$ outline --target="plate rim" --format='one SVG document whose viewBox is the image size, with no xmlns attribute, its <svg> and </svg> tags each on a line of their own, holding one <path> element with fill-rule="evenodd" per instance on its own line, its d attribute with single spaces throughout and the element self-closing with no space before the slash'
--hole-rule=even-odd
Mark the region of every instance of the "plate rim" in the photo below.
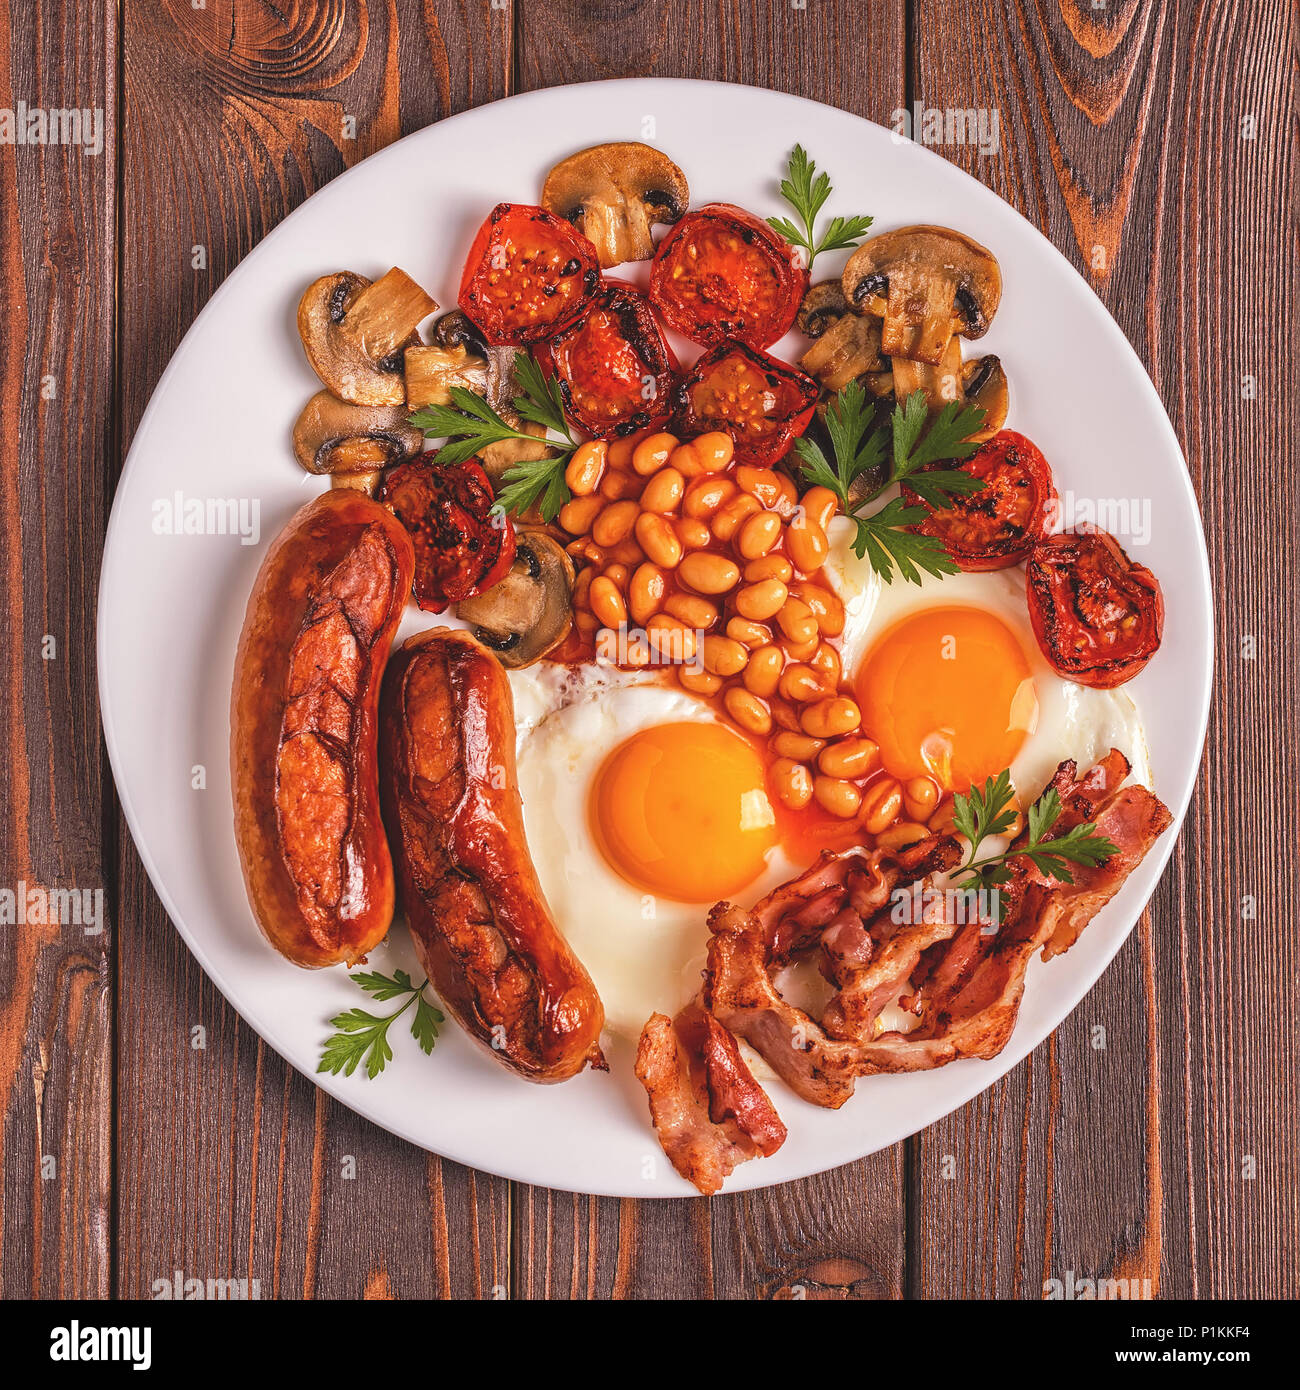
<svg viewBox="0 0 1300 1390">
<path fill-rule="evenodd" d="M 966 182 L 979 198 L 994 199 L 1052 253 L 1057 265 L 1100 309 L 1105 328 L 1154 410 L 1157 426 L 1183 465 L 1178 478 L 1195 519 L 1195 549 L 1206 639 L 1199 671 L 1203 693 L 1196 712 L 1197 764 L 1178 806 L 1171 806 L 1173 822 L 1153 861 L 1152 887 L 1136 913 L 1104 953 L 1094 977 L 1081 987 L 1072 981 L 1064 992 L 1068 1003 L 1047 1033 L 1018 1047 L 1011 1044 L 983 1065 L 993 1070 L 958 1088 L 956 1098 L 903 1137 L 914 1138 L 984 1093 L 1057 1032 L 1105 973 L 1148 910 L 1177 844 L 1197 787 L 1205 750 L 1213 688 L 1216 613 L 1203 514 L 1182 446 L 1164 403 L 1134 345 L 1089 282 L 1045 233 L 999 193 L 932 149 L 899 135 L 888 126 L 833 104 L 752 84 L 693 78 L 626 77 L 564 84 L 504 96 L 443 118 L 411 132 L 338 173 L 275 224 L 236 263 L 196 315 L 169 358 L 138 421 L 116 482 L 101 554 L 95 624 L 95 648 L 100 721 L 116 795 L 136 851 L 171 924 L 231 1009 L 287 1064 L 361 1118 L 422 1149 L 487 1174 L 523 1184 L 592 1195 L 654 1200 L 701 1196 L 686 1181 L 633 1194 L 615 1184 L 573 1186 L 527 1177 L 507 1163 L 489 1165 L 460 1151 L 454 1129 L 435 1147 L 399 1123 L 377 1118 L 356 1103 L 347 1077 L 320 1073 L 286 1053 L 270 1035 L 270 1021 L 237 1004 L 232 993 L 238 986 L 213 964 L 199 939 L 181 920 L 138 828 L 141 821 L 125 788 L 109 691 L 112 646 L 105 641 L 112 585 L 110 567 L 115 532 L 123 523 L 123 495 L 138 449 L 172 375 L 197 342 L 199 327 L 253 259 L 317 199 L 328 202 L 357 170 L 392 157 L 400 147 L 508 102 L 520 107 L 543 105 L 557 93 L 614 87 L 681 88 L 758 93 L 765 100 L 828 111 L 874 127 L 898 143 L 912 145 L 910 157 L 934 162 Z M 762 1190 L 836 1170 L 905 1140 L 899 1139 L 867 1149 L 858 1156 L 765 1182 L 759 1165 L 739 1169 L 720 1195 Z"/>
</svg>

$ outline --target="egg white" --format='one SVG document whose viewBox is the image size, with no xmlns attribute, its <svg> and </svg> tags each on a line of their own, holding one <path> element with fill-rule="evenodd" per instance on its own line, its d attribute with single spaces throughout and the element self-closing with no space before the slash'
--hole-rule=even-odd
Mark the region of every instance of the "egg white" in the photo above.
<svg viewBox="0 0 1300 1390">
<path fill-rule="evenodd" d="M 682 690 L 646 681 L 643 676 L 595 666 L 570 669 L 542 664 L 510 675 L 516 706 L 518 780 L 529 847 L 546 897 L 559 928 L 592 977 L 605 1007 L 607 1028 L 634 1041 L 652 1012 L 675 1013 L 698 992 L 707 949 L 707 915 L 714 902 L 676 902 L 625 881 L 606 861 L 591 833 L 587 806 L 596 774 L 611 752 L 637 731 L 679 722 L 721 723 L 711 706 Z M 735 897 L 747 906 L 798 871 L 778 847 L 769 854 L 765 871 Z"/>
<path fill-rule="evenodd" d="M 706 955 L 708 902 L 676 902 L 627 882 L 605 859 L 590 830 L 587 807 L 597 773 L 610 753 L 638 731 L 679 722 L 723 723 L 712 705 L 661 681 L 599 665 L 572 668 L 541 663 L 509 675 L 515 702 L 518 776 L 528 842 L 545 896 L 562 933 L 591 975 L 604 1004 L 608 1031 L 634 1041 L 652 1012 L 676 1013 L 697 992 Z M 1051 669 L 1038 649 L 1025 605 L 1023 568 L 924 579 L 920 587 L 896 579 L 889 586 L 851 552 L 852 524 L 838 517 L 830 529 L 831 553 L 822 578 L 845 602 L 846 625 L 840 642 L 845 673 L 852 675 L 880 636 L 907 615 L 937 606 L 968 606 L 994 613 L 1016 634 L 1029 666 L 1038 699 L 1038 718 L 1010 770 L 1023 805 L 1038 795 L 1062 759 L 1073 758 L 1084 768 L 1115 746 L 1130 758 L 1135 780 L 1149 784 L 1149 767 L 1141 719 L 1132 698 L 1123 691 L 1096 691 L 1064 680 Z M 746 907 L 805 868 L 778 846 L 769 854 L 764 872 L 734 897 Z M 803 992 L 795 971 L 788 980 L 794 994 Z M 901 1016 L 890 1026 L 907 1026 Z"/>
</svg>

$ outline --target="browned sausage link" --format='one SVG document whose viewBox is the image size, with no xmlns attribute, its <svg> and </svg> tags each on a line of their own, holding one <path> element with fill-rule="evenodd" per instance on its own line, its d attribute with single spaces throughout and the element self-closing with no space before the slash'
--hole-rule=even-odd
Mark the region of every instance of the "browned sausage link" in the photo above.
<svg viewBox="0 0 1300 1390">
<path fill-rule="evenodd" d="M 605 1067 L 598 1043 L 604 1009 L 588 974 L 560 935 L 548 908 L 527 849 L 515 769 L 513 700 L 502 666 L 466 633 L 435 629 L 412 638 L 394 655 L 385 679 L 381 713 L 382 804 L 395 862 L 399 899 L 408 916 L 420 960 L 440 996 L 468 1033 L 500 1060 L 530 1080 L 563 1081 L 588 1064 Z"/>
<path fill-rule="evenodd" d="M 383 938 L 391 922 L 395 896 L 391 861 L 379 814 L 377 712 L 383 670 L 410 589 L 414 562 L 410 538 L 388 510 L 358 492 L 339 490 L 323 494 L 299 511 L 272 545 L 256 580 L 240 638 L 232 697 L 232 773 L 236 837 L 250 902 L 261 930 L 276 949 L 300 966 L 315 967 L 357 962 Z"/>
</svg>

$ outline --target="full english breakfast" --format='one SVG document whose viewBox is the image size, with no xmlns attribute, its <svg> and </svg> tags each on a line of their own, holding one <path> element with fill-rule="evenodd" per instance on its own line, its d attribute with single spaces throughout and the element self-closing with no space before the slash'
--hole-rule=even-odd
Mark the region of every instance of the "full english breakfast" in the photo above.
<svg viewBox="0 0 1300 1390">
<path fill-rule="evenodd" d="M 353 976 L 374 997 L 419 999 L 411 1028 L 428 1052 L 441 1017 L 422 996 L 426 985 L 485 1054 L 528 1081 L 562 1082 L 627 1048 L 669 1162 L 702 1193 L 716 1193 L 738 1163 L 775 1153 L 787 1131 L 769 1091 L 835 1110 L 863 1078 L 997 1055 L 1014 1029 L 1030 957 L 1065 952 L 1172 821 L 1152 789 L 1139 707 L 1123 688 L 1159 651 L 1165 606 L 1158 580 L 1105 531 L 1060 527 L 1052 464 L 1029 438 L 1008 428 L 1009 379 L 997 355 L 963 353 L 994 324 L 1004 287 L 997 257 L 960 231 L 926 224 L 872 234 L 869 216 L 820 218 L 832 185 L 797 145 L 780 189 L 799 221 L 714 202 L 692 208 L 685 174 L 660 150 L 625 142 L 575 152 L 549 170 L 537 204 L 501 203 L 488 212 L 466 255 L 456 306 L 422 329 L 440 307 L 405 270 L 323 275 L 301 293 L 297 328 L 321 387 L 303 407 L 290 442 L 301 469 L 330 481 L 270 546 L 248 604 L 230 706 L 236 839 L 254 919 L 272 946 L 298 966 L 357 965 L 404 917 L 426 978 Z M 388 1021 L 357 1010 L 337 1017 L 321 1070 L 383 1069 Z M 407 605 L 451 618 L 392 646 Z M 848 250 L 841 274 L 812 282 L 814 261 Z"/>
</svg>

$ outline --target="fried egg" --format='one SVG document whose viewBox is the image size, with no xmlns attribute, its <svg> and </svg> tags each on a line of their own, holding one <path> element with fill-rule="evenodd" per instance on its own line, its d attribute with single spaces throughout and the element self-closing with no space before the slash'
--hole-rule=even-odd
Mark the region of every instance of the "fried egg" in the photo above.
<svg viewBox="0 0 1300 1390">
<path fill-rule="evenodd" d="M 518 782 L 531 854 L 554 918 L 599 989 L 610 1031 L 634 1042 L 652 1012 L 676 1013 L 698 990 L 707 947 L 707 912 L 723 898 L 748 906 L 808 866 L 817 851 L 768 795 L 766 747 L 735 728 L 718 706 L 658 677 L 606 666 L 541 663 L 510 674 L 516 714 Z M 831 525 L 831 553 L 820 578 L 844 601 L 843 669 L 861 707 L 863 731 L 879 745 L 883 770 L 901 779 L 931 775 L 945 791 L 963 792 L 1009 766 L 1022 806 L 1033 800 L 1066 757 L 1085 768 L 1115 746 L 1129 756 L 1137 781 L 1150 781 L 1138 709 L 1126 693 L 1085 688 L 1059 677 L 1040 654 L 1027 613 L 1022 568 L 886 584 L 850 550 L 854 528 L 841 517 Z"/>
<path fill-rule="evenodd" d="M 777 814 L 766 790 L 766 765 L 760 750 L 705 702 L 686 692 L 640 676 L 594 666 L 566 668 L 545 663 L 510 674 L 516 703 L 518 780 L 530 850 L 548 903 L 567 940 L 587 968 L 603 1000 L 608 1028 L 634 1041 L 653 1011 L 674 1013 L 698 991 L 706 951 L 708 910 L 721 898 L 751 903 L 798 870 L 781 848 Z"/>
<path fill-rule="evenodd" d="M 1148 757 L 1140 718 L 1132 697 L 1120 690 L 1096 690 L 1065 680 L 1048 665 L 1037 644 L 1027 611 L 1023 568 L 922 578 L 920 586 L 895 578 L 887 585 L 850 549 L 855 527 L 838 517 L 830 526 L 831 554 L 822 574 L 846 606 L 841 660 L 862 712 L 863 731 L 880 746 L 882 768 L 900 779 L 931 776 L 947 791 L 963 792 L 1007 767 L 1024 806 L 1037 797 L 1061 761 L 1073 757 L 1085 769 L 1115 746 L 1129 758 L 1135 780 L 1149 785 Z"/>
</svg>

